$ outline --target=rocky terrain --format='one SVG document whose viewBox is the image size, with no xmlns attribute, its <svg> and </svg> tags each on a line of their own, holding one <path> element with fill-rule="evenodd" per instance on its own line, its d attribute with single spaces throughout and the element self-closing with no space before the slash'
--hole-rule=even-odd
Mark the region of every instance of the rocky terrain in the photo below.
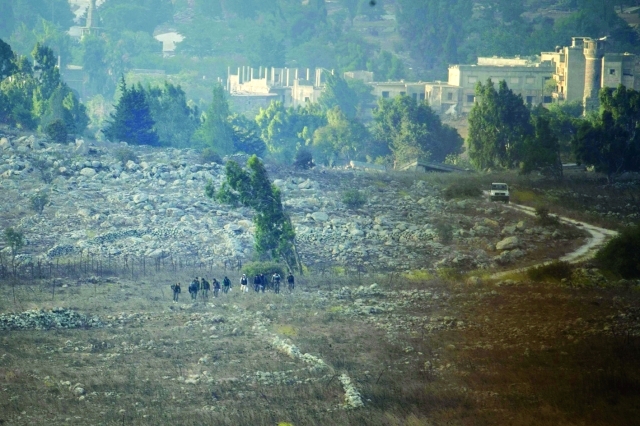
<svg viewBox="0 0 640 426">
<path fill-rule="evenodd" d="M 23 232 L 28 242 L 19 259 L 24 264 L 37 261 L 49 263 L 61 258 L 90 257 L 106 258 L 137 257 L 152 261 L 184 259 L 209 265 L 238 264 L 251 259 L 253 247 L 252 211 L 244 208 L 232 209 L 204 197 L 204 187 L 210 180 L 218 187 L 224 179 L 224 167 L 214 163 L 203 163 L 195 151 L 129 146 L 125 144 L 96 144 L 80 140 L 66 145 L 56 144 L 32 135 L 22 136 L 6 132 L 0 135 L 0 188 L 4 198 L 0 207 L 1 227 L 13 227 Z M 541 227 L 531 218 L 482 199 L 445 201 L 439 189 L 420 179 L 343 170 L 285 171 L 270 167 L 271 177 L 283 193 L 283 201 L 296 227 L 298 246 L 305 264 L 320 269 L 336 266 L 368 271 L 452 268 L 470 269 L 506 266 L 521 258 L 549 259 L 582 243 L 583 234 L 570 227 Z M 340 200 L 344 190 L 352 188 L 364 190 L 368 196 L 368 203 L 359 210 L 347 209 Z M 49 202 L 41 214 L 29 209 L 30 198 L 37 194 L 47 194 Z M 123 159 L 123 151 L 135 155 Z M 247 158 L 234 158 L 242 164 Z"/>
</svg>

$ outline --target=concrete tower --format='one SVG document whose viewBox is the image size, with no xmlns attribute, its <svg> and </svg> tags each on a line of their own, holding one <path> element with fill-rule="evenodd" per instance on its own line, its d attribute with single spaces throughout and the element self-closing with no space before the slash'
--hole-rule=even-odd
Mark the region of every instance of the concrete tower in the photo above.
<svg viewBox="0 0 640 426">
<path fill-rule="evenodd" d="M 585 113 L 599 108 L 599 101 L 598 96 L 602 83 L 602 71 L 603 59 L 605 51 L 605 39 L 584 39 L 585 77 L 584 96 L 583 100 Z"/>
</svg>

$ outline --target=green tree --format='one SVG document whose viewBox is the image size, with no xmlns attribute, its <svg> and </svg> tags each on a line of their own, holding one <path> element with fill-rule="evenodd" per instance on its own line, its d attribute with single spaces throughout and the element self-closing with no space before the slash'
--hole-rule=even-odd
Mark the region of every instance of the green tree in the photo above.
<svg viewBox="0 0 640 426">
<path fill-rule="evenodd" d="M 55 142 L 60 143 L 66 143 L 67 139 L 67 128 L 63 120 L 57 118 L 56 120 L 47 125 L 45 129 L 45 132 L 50 139 Z"/>
<path fill-rule="evenodd" d="M 15 260 L 19 252 L 25 244 L 24 239 L 24 234 L 20 231 L 18 231 L 11 227 L 4 229 L 3 239 L 6 245 L 10 248 L 11 252 L 11 262 L 14 275 L 16 271 L 15 268 L 16 267 Z"/>
<path fill-rule="evenodd" d="M 528 174 L 536 170 L 540 171 L 545 175 L 553 177 L 557 179 L 562 178 L 562 163 L 560 155 L 560 145 L 557 137 L 551 128 L 549 120 L 543 114 L 533 114 L 532 121 L 534 134 L 525 138 L 522 151 L 521 173 Z"/>
<path fill-rule="evenodd" d="M 234 150 L 237 152 L 242 152 L 253 155 L 262 156 L 266 149 L 266 143 L 262 140 L 260 129 L 255 121 L 249 119 L 243 115 L 239 114 L 234 114 L 228 118 L 233 132 L 233 140 Z"/>
<path fill-rule="evenodd" d="M 347 118 L 355 118 L 358 108 L 358 97 L 355 91 L 349 85 L 346 80 L 337 74 L 324 71 L 325 80 L 325 85 L 318 101 L 320 105 L 329 110 L 337 106 Z"/>
<path fill-rule="evenodd" d="M 640 92 L 620 86 L 615 89 L 606 88 L 601 90 L 599 95 L 601 108 L 599 113 L 592 122 L 584 121 L 578 126 L 578 131 L 572 143 L 577 160 L 585 164 L 593 165 L 598 172 L 605 173 L 610 181 L 616 174 L 626 171 L 640 171 Z"/>
<path fill-rule="evenodd" d="M 521 96 L 515 94 L 508 87 L 505 81 L 500 81 L 497 92 L 490 78 L 485 85 L 478 83 L 476 90 L 477 101 L 472 108 L 469 115 L 469 127 L 468 146 L 469 158 L 476 167 L 483 169 L 494 167 L 509 168 L 516 167 L 520 160 L 518 154 L 523 151 L 520 146 L 527 136 L 533 133 L 530 118 L 530 111 L 524 103 Z"/>
<path fill-rule="evenodd" d="M 106 40 L 93 34 L 89 34 L 84 37 L 81 42 L 82 48 L 82 62 L 83 70 L 88 75 L 90 87 L 93 93 L 100 94 L 104 94 L 107 86 L 108 78 L 108 67 L 106 61 L 107 49 Z"/>
<path fill-rule="evenodd" d="M 10 45 L 6 43 L 0 38 L 0 81 L 4 80 L 5 78 L 14 74 L 17 70 L 16 63 L 15 65 L 16 56 L 12 49 Z"/>
<path fill-rule="evenodd" d="M 248 160 L 245 171 L 235 162 L 229 160 L 226 164 L 226 177 L 220 189 L 215 193 L 211 182 L 206 186 L 206 195 L 219 201 L 235 205 L 239 204 L 253 209 L 255 213 L 253 219 L 256 231 L 255 238 L 255 248 L 257 253 L 275 259 L 281 258 L 292 271 L 292 265 L 297 265 L 298 271 L 302 274 L 302 267 L 299 261 L 295 244 L 295 231 L 289 216 L 285 213 L 281 200 L 281 191 L 270 182 L 266 169 L 260 160 L 254 155 Z"/>
<path fill-rule="evenodd" d="M 53 92 L 58 86 L 60 82 L 60 74 L 57 65 L 57 57 L 51 48 L 38 42 L 35 46 L 31 54 L 35 61 L 34 70 L 36 74 L 41 95 L 41 99 L 46 100 L 51 96 Z"/>
<path fill-rule="evenodd" d="M 230 111 L 228 101 L 224 89 L 219 83 L 213 86 L 213 97 L 212 102 L 206 112 L 202 123 L 195 135 L 196 140 L 202 144 L 209 147 L 222 156 L 234 153 L 233 130 L 229 122 Z"/>
<path fill-rule="evenodd" d="M 347 161 L 358 158 L 364 159 L 366 153 L 365 149 L 370 138 L 369 133 L 364 125 L 354 119 L 350 119 L 336 106 L 327 112 L 327 125 L 319 128 L 314 132 L 312 145 L 313 149 L 314 157 L 318 161 L 324 164 L 333 165 L 335 161 L 341 158 Z"/>
<path fill-rule="evenodd" d="M 102 20 L 102 25 L 110 32 L 115 33 L 126 30 L 135 32 L 141 31 L 151 34 L 158 25 L 172 20 L 173 8 L 171 0 L 143 0 L 132 2 L 125 0 L 111 0 L 102 3 L 99 7 L 99 15 Z"/>
<path fill-rule="evenodd" d="M 121 96 L 118 102 L 115 106 L 115 111 L 110 115 L 110 119 L 103 131 L 106 137 L 113 141 L 123 141 L 134 144 L 141 145 L 159 145 L 159 139 L 154 127 L 154 123 L 145 91 L 141 85 L 128 88 L 123 77 L 120 86 Z"/>
<path fill-rule="evenodd" d="M 190 146 L 191 139 L 199 124 L 199 111 L 197 107 L 192 107 L 188 104 L 185 93 L 180 86 L 176 86 L 166 81 L 162 87 L 155 86 L 147 88 L 148 100 L 152 118 L 155 123 L 154 127 L 159 137 L 160 144 L 167 146 L 172 146 L 184 148 Z"/>
<path fill-rule="evenodd" d="M 401 164 L 418 159 L 443 162 L 449 154 L 458 154 L 461 149 L 463 142 L 456 130 L 447 125 L 443 125 L 438 115 L 424 102 L 419 103 L 411 97 L 405 96 L 399 96 L 392 100 L 380 99 L 377 108 L 374 112 L 374 135 L 378 141 L 389 147 L 393 153 L 397 164 Z"/>
</svg>

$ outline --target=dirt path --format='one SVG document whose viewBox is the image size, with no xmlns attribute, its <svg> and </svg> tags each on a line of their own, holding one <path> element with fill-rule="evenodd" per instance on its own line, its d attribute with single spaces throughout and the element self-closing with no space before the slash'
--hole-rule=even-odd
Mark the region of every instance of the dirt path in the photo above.
<svg viewBox="0 0 640 426">
<path fill-rule="evenodd" d="M 571 219 L 566 217 L 558 216 L 558 219 L 562 222 L 582 228 L 590 234 L 590 236 L 585 244 L 573 251 L 563 256 L 557 260 L 573 263 L 578 263 L 593 257 L 598 249 L 610 238 L 619 235 L 617 231 L 602 228 L 583 222 Z M 520 272 L 539 266 L 551 263 L 551 261 L 545 262 L 523 268 L 499 272 L 492 275 L 491 278 L 501 278 L 509 274 Z M 535 209 L 531 207 L 517 204 L 509 204 L 506 207 L 531 216 L 535 216 Z"/>
</svg>

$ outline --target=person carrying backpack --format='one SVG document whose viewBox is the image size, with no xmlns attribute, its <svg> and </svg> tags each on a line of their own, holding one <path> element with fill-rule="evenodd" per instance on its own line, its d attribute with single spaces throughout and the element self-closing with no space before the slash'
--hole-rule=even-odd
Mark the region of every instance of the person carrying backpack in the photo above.
<svg viewBox="0 0 640 426">
<path fill-rule="evenodd" d="M 216 280 L 218 279 L 213 278 L 212 283 L 213 287 L 214 297 L 216 297 L 217 299 L 220 289 L 220 283 Z"/>
<path fill-rule="evenodd" d="M 254 288 L 255 292 L 258 293 L 260 289 L 260 285 L 261 281 L 260 276 L 259 274 L 256 274 L 253 280 Z"/>
<path fill-rule="evenodd" d="M 248 292 L 248 280 L 246 274 L 245 275 L 244 273 L 240 279 L 241 288 L 240 286 L 241 293 L 245 293 Z"/>
<path fill-rule="evenodd" d="M 261 272 L 260 277 L 260 289 L 262 292 L 263 293 L 265 292 L 266 282 L 266 277 Z"/>
<path fill-rule="evenodd" d="M 275 293 L 278 294 L 279 294 L 280 289 L 280 285 L 281 277 L 277 272 L 273 274 L 272 281 L 272 285 Z"/>
<path fill-rule="evenodd" d="M 228 293 L 231 286 L 231 282 L 227 276 L 225 276 L 223 280 L 223 291 L 225 294 Z"/>
<path fill-rule="evenodd" d="M 202 295 L 203 299 L 208 299 L 208 292 L 210 289 L 210 283 L 203 277 L 202 276 L 200 286 L 202 291 Z"/>
<path fill-rule="evenodd" d="M 188 289 L 191 296 L 192 300 L 196 300 L 198 291 L 199 289 L 199 281 L 196 276 L 196 278 L 190 284 Z"/>
<path fill-rule="evenodd" d="M 288 276 L 287 274 L 287 279 L 288 287 L 290 291 L 293 291 L 295 287 L 295 283 L 293 274 L 292 274 L 290 270 Z"/>
<path fill-rule="evenodd" d="M 178 302 L 179 295 L 181 292 L 181 286 L 179 282 L 176 284 L 171 285 L 171 287 L 173 294 L 173 300 L 174 302 Z"/>
</svg>

